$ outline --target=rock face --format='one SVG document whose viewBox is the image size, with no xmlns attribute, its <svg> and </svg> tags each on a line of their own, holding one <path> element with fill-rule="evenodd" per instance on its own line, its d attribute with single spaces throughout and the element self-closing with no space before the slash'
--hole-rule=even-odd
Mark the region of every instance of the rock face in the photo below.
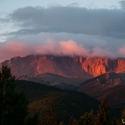
<svg viewBox="0 0 125 125">
<path fill-rule="evenodd" d="M 123 72 L 121 73 L 125 72 L 125 59 L 122 58 L 117 60 L 117 64 L 114 70 L 115 72 L 119 73 Z"/>
<path fill-rule="evenodd" d="M 40 74 L 49 73 L 57 74 L 66 77 L 84 77 L 88 78 L 93 77 L 100 75 L 104 73 L 113 71 L 117 73 L 124 73 L 125 71 L 125 59 L 123 59 L 121 58 L 112 60 L 107 58 L 95 57 L 85 57 L 87 58 L 81 57 L 75 57 L 61 56 L 43 55 L 28 55 L 30 56 L 22 57 L 16 57 L 12 58 L 1 63 L 4 65 L 8 65 L 11 69 L 14 76 L 19 77 L 23 75 L 26 75 L 30 77 L 36 76 Z"/>
<path fill-rule="evenodd" d="M 91 74 L 95 77 L 102 74 L 109 72 L 121 73 L 125 73 L 125 59 L 121 58 L 115 59 L 103 58 L 99 57 L 95 57 L 89 58 L 87 57 L 82 63 L 82 69 L 87 72 Z"/>
<path fill-rule="evenodd" d="M 93 76 L 97 76 L 101 74 L 106 73 L 108 70 L 108 58 L 104 58 L 95 57 L 91 58 L 86 58 L 84 62 L 82 64 L 82 69 L 87 72 L 93 75 Z"/>
<path fill-rule="evenodd" d="M 40 74 L 50 73 L 57 74 L 61 76 L 68 77 L 92 77 L 92 75 L 86 72 L 82 69 L 82 67 L 81 63 L 79 59 L 65 56 L 61 57 L 53 56 L 47 55 L 49 56 L 43 56 L 39 55 L 35 56 L 33 55 L 29 55 L 31 56 L 21 57 L 15 57 L 9 60 L 2 62 L 3 65 L 7 65 L 11 68 L 12 72 L 12 74 L 16 76 L 16 78 L 17 78 L 23 75 L 26 75 L 30 77 L 36 76 Z"/>
</svg>

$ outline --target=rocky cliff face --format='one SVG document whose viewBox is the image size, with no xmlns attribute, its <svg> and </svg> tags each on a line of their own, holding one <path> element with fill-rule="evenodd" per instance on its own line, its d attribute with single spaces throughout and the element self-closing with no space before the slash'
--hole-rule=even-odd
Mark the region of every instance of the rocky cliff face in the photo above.
<svg viewBox="0 0 125 125">
<path fill-rule="evenodd" d="M 97 76 L 101 74 L 106 73 L 108 70 L 108 65 L 109 67 L 108 62 L 108 58 L 104 58 L 94 57 L 92 58 L 86 58 L 84 62 L 82 64 L 82 69 L 87 72 L 93 75 L 93 76 Z"/>
<path fill-rule="evenodd" d="M 36 76 L 40 74 L 49 73 L 57 74 L 66 77 L 92 77 L 92 75 L 86 72 L 82 69 L 82 66 L 79 60 L 80 59 L 65 56 L 63 57 L 47 56 L 40 56 L 29 55 L 31 56 L 21 57 L 15 57 L 9 60 L 2 62 L 3 65 L 7 65 L 11 68 L 12 72 L 12 74 L 16 76 L 16 78 L 17 78 L 23 75 L 26 75 L 31 77 Z"/>
<path fill-rule="evenodd" d="M 49 73 L 57 74 L 66 77 L 88 77 L 86 78 L 94 77 L 100 75 L 104 73 L 113 71 L 117 73 L 121 73 L 125 72 L 125 59 L 116 59 L 112 60 L 107 58 L 95 57 L 85 57 L 87 58 L 81 57 L 77 57 L 59 56 L 53 56 L 49 55 L 45 56 L 41 55 L 34 56 L 36 55 L 29 55 L 31 56 L 21 57 L 15 57 L 10 59 L 3 62 L 1 63 L 4 65 L 8 65 L 12 70 L 13 75 L 17 76 L 15 77 L 21 77 L 19 76 L 26 75 L 32 77 L 40 74 Z"/>
<path fill-rule="evenodd" d="M 114 69 L 115 72 L 120 73 L 122 72 L 123 74 L 125 71 L 125 59 L 122 58 L 117 60 L 117 64 L 115 68 Z"/>
</svg>

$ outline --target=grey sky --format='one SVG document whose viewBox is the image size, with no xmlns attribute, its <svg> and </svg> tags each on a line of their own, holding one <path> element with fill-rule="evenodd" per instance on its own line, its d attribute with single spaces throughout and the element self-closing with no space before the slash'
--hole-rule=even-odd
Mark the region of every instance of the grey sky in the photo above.
<svg viewBox="0 0 125 125">
<path fill-rule="evenodd" d="M 102 35 L 100 36 L 110 36 L 120 38 L 125 38 L 125 24 L 124 26 L 125 20 L 125 10 L 119 9 L 114 9 L 110 10 L 106 9 L 90 9 L 74 7 L 67 7 L 55 6 L 57 7 L 43 8 L 39 7 L 37 8 L 31 7 L 27 7 L 15 10 L 14 12 L 9 15 L 9 19 L 15 24 L 13 25 L 20 27 L 20 29 L 15 32 L 5 33 L 5 35 L 16 35 L 33 34 L 37 34 L 41 32 L 63 32 L 79 34 Z"/>
<path fill-rule="evenodd" d="M 119 2 L 120 4 L 122 9 L 125 9 L 125 0 L 123 0 Z"/>
<path fill-rule="evenodd" d="M 86 55 L 118 57 L 125 57 L 125 0 L 120 1 L 116 0 L 111 0 L 110 2 L 106 1 L 101 2 L 98 0 L 92 1 L 94 0 L 89 0 L 87 2 L 80 0 L 79 1 L 73 0 L 59 2 L 56 0 L 50 2 L 47 0 L 42 2 L 39 0 L 32 0 L 29 4 L 29 0 L 25 3 L 18 0 L 17 1 L 13 0 L 13 4 L 10 6 L 10 1 L 4 0 L 6 1 L 0 0 L 3 5 L 0 10 L 0 42 L 4 42 L 0 44 L 0 55 L 2 58 L 1 60 L 14 56 L 18 56 L 18 54 L 22 56 L 32 53 L 56 54 L 58 55 L 61 53 L 66 54 L 64 50 L 67 49 L 67 55 L 72 55 L 72 53 L 85 56 Z M 67 47 L 69 47 L 72 46 L 71 52 L 68 51 Z M 14 46 L 17 46 L 17 48 L 20 48 L 18 53 L 18 49 L 14 50 Z M 28 47 L 31 43 L 30 50 Z M 23 49 L 29 51 L 24 52 Z M 7 53 L 12 53 L 8 56 Z M 6 53 L 5 56 L 2 54 Z"/>
</svg>

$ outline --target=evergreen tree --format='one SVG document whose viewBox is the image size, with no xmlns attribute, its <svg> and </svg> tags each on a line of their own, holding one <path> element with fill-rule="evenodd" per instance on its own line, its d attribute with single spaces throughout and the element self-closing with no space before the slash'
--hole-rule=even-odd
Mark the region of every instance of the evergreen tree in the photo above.
<svg viewBox="0 0 125 125">
<path fill-rule="evenodd" d="M 69 124 L 67 125 L 78 125 L 78 123 L 76 119 L 72 116 L 71 116 L 69 120 Z"/>
<path fill-rule="evenodd" d="M 121 118 L 116 119 L 115 122 L 116 120 L 116 125 L 124 125 L 125 123 L 122 122 L 125 122 L 125 109 L 124 109 L 121 114 Z"/>
<path fill-rule="evenodd" d="M 10 68 L 9 68 L 6 66 L 2 66 L 2 68 L 0 72 L 0 125 L 24 125 L 25 123 L 26 118 L 27 114 L 27 108 L 28 102 L 25 97 L 25 94 L 21 92 L 21 93 L 16 92 L 15 89 L 16 85 L 15 81 L 15 77 L 13 76 L 12 76 Z"/>
<path fill-rule="evenodd" d="M 94 113 L 93 109 L 92 109 L 89 114 L 89 115 L 91 119 L 91 124 L 94 125 L 95 124 L 96 116 L 95 117 Z"/>
<path fill-rule="evenodd" d="M 122 122 L 124 122 L 125 122 L 125 108 L 122 112 L 121 117 Z M 125 124 L 125 123 L 124 123 L 124 124 Z"/>
<path fill-rule="evenodd" d="M 94 125 L 95 119 L 95 115 L 94 117 L 93 109 L 90 113 L 86 112 L 83 116 L 80 117 L 79 124 L 82 125 Z"/>
<path fill-rule="evenodd" d="M 42 118 L 41 116 L 41 121 L 40 121 L 42 125 L 59 125 L 61 121 L 60 120 L 60 119 L 57 114 L 54 113 L 51 107 L 50 109 L 48 109 L 44 114 Z"/>
<path fill-rule="evenodd" d="M 65 125 L 64 122 L 61 121 L 59 124 L 60 125 Z"/>
<path fill-rule="evenodd" d="M 118 125 L 117 120 L 118 119 L 114 118 L 111 124 L 112 125 Z"/>
<path fill-rule="evenodd" d="M 32 116 L 28 116 L 27 120 L 26 121 L 26 125 L 39 125 L 40 121 L 39 120 L 39 114 L 37 113 L 35 114 L 31 117 Z"/>
<path fill-rule="evenodd" d="M 103 97 L 101 104 L 99 107 L 99 110 L 96 118 L 96 122 L 95 125 L 109 125 L 109 108 L 106 101 L 106 97 Z"/>
</svg>

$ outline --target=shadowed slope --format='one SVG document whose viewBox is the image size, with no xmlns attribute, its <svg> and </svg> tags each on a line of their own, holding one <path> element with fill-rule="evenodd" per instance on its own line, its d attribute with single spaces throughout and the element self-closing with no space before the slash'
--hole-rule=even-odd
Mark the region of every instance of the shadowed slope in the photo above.
<svg viewBox="0 0 125 125">
<path fill-rule="evenodd" d="M 69 120 L 69 117 L 73 115 L 74 115 L 74 117 L 78 118 L 86 112 L 90 111 L 92 109 L 97 110 L 98 106 L 100 103 L 96 100 L 93 98 L 88 96 L 88 95 L 73 91 L 66 91 L 49 86 L 27 81 L 17 81 L 17 90 L 19 91 L 24 90 L 26 94 L 29 99 L 30 103 L 29 108 L 30 113 L 33 114 L 40 111 L 42 113 L 48 109 L 49 107 L 53 108 L 56 113 L 64 120 Z"/>
</svg>

